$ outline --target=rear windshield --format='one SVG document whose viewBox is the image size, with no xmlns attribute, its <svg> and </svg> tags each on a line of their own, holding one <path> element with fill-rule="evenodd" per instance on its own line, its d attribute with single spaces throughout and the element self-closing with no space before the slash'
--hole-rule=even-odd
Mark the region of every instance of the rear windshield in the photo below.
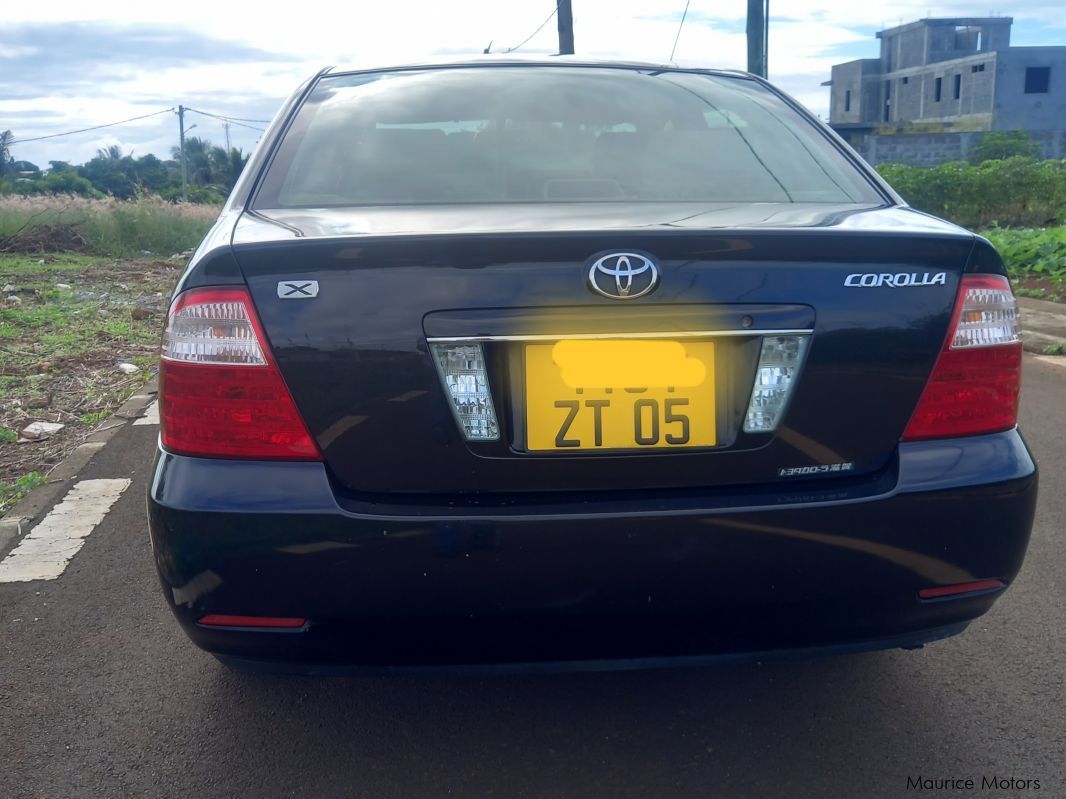
<svg viewBox="0 0 1066 799">
<path fill-rule="evenodd" d="M 336 76 L 323 79 L 303 105 L 270 166 L 256 203 L 260 208 L 483 203 L 659 202 L 879 203 L 883 200 L 855 167 L 804 117 L 754 80 L 674 71 L 530 66 L 453 68 Z"/>
</svg>

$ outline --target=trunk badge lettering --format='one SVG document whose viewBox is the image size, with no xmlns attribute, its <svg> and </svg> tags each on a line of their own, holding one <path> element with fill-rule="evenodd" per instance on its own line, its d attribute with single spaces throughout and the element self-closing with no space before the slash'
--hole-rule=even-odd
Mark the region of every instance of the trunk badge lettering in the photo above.
<svg viewBox="0 0 1066 799">
<path fill-rule="evenodd" d="M 782 477 L 799 476 L 817 474 L 848 472 L 852 472 L 855 466 L 854 462 L 847 462 L 843 463 L 836 463 L 811 466 L 778 468 L 778 476 Z"/>
<path fill-rule="evenodd" d="M 888 286 L 894 288 L 916 286 L 946 285 L 946 272 L 930 273 L 856 273 L 850 274 L 845 278 L 844 285 L 848 287 L 873 287 Z"/>
<path fill-rule="evenodd" d="M 592 264 L 588 274 L 589 288 L 602 296 L 614 299 L 634 299 L 647 295 L 657 288 L 659 281 L 659 271 L 652 259 L 642 254 L 630 252 L 616 252 L 601 256 Z"/>
<path fill-rule="evenodd" d="M 282 281 L 277 284 L 277 296 L 282 299 L 306 299 L 318 297 L 319 285 L 317 281 L 296 280 L 298 281 Z"/>
</svg>

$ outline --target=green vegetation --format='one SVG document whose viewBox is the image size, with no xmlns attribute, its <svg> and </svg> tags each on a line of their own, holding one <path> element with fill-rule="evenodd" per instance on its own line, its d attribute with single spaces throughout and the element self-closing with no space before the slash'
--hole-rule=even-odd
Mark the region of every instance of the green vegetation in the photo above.
<svg viewBox="0 0 1066 799">
<path fill-rule="evenodd" d="M 1020 156 L 1034 158 L 1039 155 L 1039 146 L 1032 142 L 1027 133 L 1023 131 L 1012 131 L 1008 132 L 992 131 L 985 134 L 979 143 L 969 152 L 969 159 L 971 164 L 979 164 L 986 161 L 999 160 Z"/>
<path fill-rule="evenodd" d="M 39 472 L 33 471 L 10 481 L 0 480 L 0 515 L 25 495 L 35 488 L 48 482 L 46 477 Z"/>
<path fill-rule="evenodd" d="M 169 256 L 196 247 L 213 223 L 218 211 L 216 206 L 168 203 L 158 198 L 143 197 L 130 201 L 57 195 L 57 196 L 0 197 L 0 252 L 49 252 L 64 251 L 83 252 L 120 257 L 139 256 L 144 254 Z M 1 273 L 6 273 L 8 267 L 6 263 Z"/>
<path fill-rule="evenodd" d="M 31 162 L 14 160 L 11 151 L 15 138 L 9 129 L 0 134 L 0 195 L 75 195 L 90 198 L 112 197 L 128 201 L 150 193 L 170 201 L 181 199 L 180 150 L 172 147 L 172 159 L 164 161 L 151 154 L 135 158 L 130 154 L 124 155 L 117 146 L 100 149 L 95 157 L 80 166 L 63 161 L 50 161 L 46 171 Z M 217 205 L 223 203 L 249 158 L 238 148 L 225 149 L 196 136 L 185 139 L 189 201 Z"/>
<path fill-rule="evenodd" d="M 1042 227 L 1066 220 L 1066 159 L 1041 161 L 1031 157 L 1018 155 L 999 160 L 991 160 L 975 165 L 964 162 L 954 162 L 931 168 L 886 164 L 878 166 L 878 170 L 908 203 L 918 209 L 952 221 L 966 227 Z"/>
<path fill-rule="evenodd" d="M 44 474 L 155 372 L 162 319 L 182 263 L 147 259 L 114 259 L 82 254 L 0 255 L 0 305 L 0 496 L 16 497 L 32 486 L 32 473 Z M 34 421 L 60 422 L 65 428 L 43 441 L 15 444 L 18 432 Z M 139 368 L 130 375 L 118 365 L 126 362 Z"/>
<path fill-rule="evenodd" d="M 997 248 L 1007 264 L 1012 276 L 1019 277 L 1023 276 L 1044 278 L 1060 284 L 1066 280 L 1066 227 L 1045 229 L 1008 229 L 998 228 L 982 232 Z"/>
<path fill-rule="evenodd" d="M 931 168 L 891 164 L 879 165 L 878 171 L 912 207 L 972 229 L 979 229 L 996 247 L 1004 259 L 1018 295 L 1053 300 L 1066 300 L 1066 227 L 1054 227 L 1066 223 L 1066 160 L 1037 160 L 1037 149 L 1025 132 L 989 132 L 970 153 L 972 163 L 954 162 Z"/>
</svg>

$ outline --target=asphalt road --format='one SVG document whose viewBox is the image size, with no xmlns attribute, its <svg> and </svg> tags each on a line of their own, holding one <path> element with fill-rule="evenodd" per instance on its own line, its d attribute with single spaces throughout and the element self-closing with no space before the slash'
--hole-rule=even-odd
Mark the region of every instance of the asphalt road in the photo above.
<svg viewBox="0 0 1066 799">
<path fill-rule="evenodd" d="M 155 426 L 128 426 L 83 470 L 82 479 L 131 477 L 133 481 L 58 580 L 0 585 L 0 797 L 477 797 L 739 797 L 1066 796 L 1066 694 L 1063 677 L 1066 654 L 1066 469 L 1066 368 L 1028 359 L 1024 385 L 1022 426 L 1043 470 L 1038 518 L 1025 568 L 1008 594 L 964 635 L 912 652 L 891 652 L 794 662 L 649 672 L 484 678 L 279 678 L 233 674 L 187 642 L 169 615 L 155 578 L 145 528 L 143 495 Z M 907 777 L 975 779 L 975 790 L 908 790 Z M 1039 781 L 1039 789 L 980 790 L 985 778 Z"/>
</svg>

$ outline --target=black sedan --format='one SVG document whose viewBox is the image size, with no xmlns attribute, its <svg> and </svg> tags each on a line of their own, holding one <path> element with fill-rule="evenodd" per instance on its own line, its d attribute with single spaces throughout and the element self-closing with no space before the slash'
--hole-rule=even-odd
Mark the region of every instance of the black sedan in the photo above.
<svg viewBox="0 0 1066 799">
<path fill-rule="evenodd" d="M 1016 427 L 1021 361 L 1017 308 L 1000 257 L 984 238 L 912 210 L 829 129 L 775 88 L 751 75 L 660 66 L 555 60 L 543 63 L 498 61 L 317 74 L 284 105 L 180 283 L 169 313 L 162 351 L 160 442 L 147 504 L 155 557 L 166 598 L 190 639 L 231 666 L 323 673 L 357 667 L 640 666 L 797 652 L 913 647 L 960 632 L 1002 595 L 1022 565 L 1036 503 L 1037 469 Z"/>
</svg>

